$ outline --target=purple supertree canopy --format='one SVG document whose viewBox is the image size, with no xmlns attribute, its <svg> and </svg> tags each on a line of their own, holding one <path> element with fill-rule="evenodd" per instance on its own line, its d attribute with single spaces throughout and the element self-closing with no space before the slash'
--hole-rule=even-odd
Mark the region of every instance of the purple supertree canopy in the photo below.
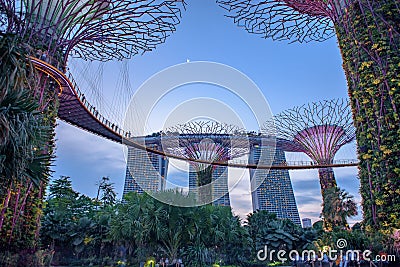
<svg viewBox="0 0 400 267">
<path fill-rule="evenodd" d="M 249 143 L 245 131 L 235 126 L 227 124 L 209 121 L 196 121 L 171 127 L 165 131 L 162 138 L 163 150 L 167 151 L 173 154 L 184 157 L 188 159 L 197 159 L 209 162 L 224 162 L 244 155 L 248 153 Z M 189 161 L 189 163 L 198 171 L 205 169 L 210 164 Z"/>
<path fill-rule="evenodd" d="M 344 100 L 335 100 L 316 102 L 287 110 L 275 115 L 272 121 L 267 121 L 262 130 L 268 135 L 276 135 L 280 138 L 286 139 L 293 142 L 292 147 L 288 150 L 295 151 L 300 151 L 305 153 L 315 162 L 321 164 L 331 164 L 336 153 L 341 147 L 355 139 L 355 129 L 352 122 L 352 117 L 348 102 Z M 270 125 L 275 125 L 276 133 L 269 130 L 274 128 Z"/>
<path fill-rule="evenodd" d="M 90 0 L 0 0 L 0 32 L 5 33 L 11 33 L 20 37 L 24 43 L 36 49 L 48 50 L 51 55 L 61 52 L 65 59 L 72 52 L 73 56 L 91 60 L 103 60 L 130 58 L 133 55 L 151 50 L 158 44 L 164 42 L 169 33 L 175 30 L 175 26 L 179 23 L 180 9 L 185 6 L 183 0 L 100 0 L 96 1 Z"/>
<path fill-rule="evenodd" d="M 187 142 L 186 146 L 183 150 L 182 156 L 183 154 L 188 158 L 195 159 L 199 159 L 211 162 L 218 161 L 226 161 L 230 159 L 229 150 L 225 149 L 225 148 L 222 144 L 216 143 L 210 139 L 205 139 L 200 141 L 200 143 L 193 143 Z M 193 166 L 196 171 L 204 170 L 206 164 L 202 163 L 194 162 L 188 162 Z M 214 169 L 217 166 L 213 166 Z M 188 139 L 184 141 L 189 141 Z"/>
<path fill-rule="evenodd" d="M 271 38 L 275 40 L 286 40 L 303 42 L 316 41 L 323 41 L 335 35 L 333 22 L 337 21 L 345 11 L 345 8 L 354 0 L 292 0 L 280 1 L 268 0 L 264 1 L 258 0 L 217 0 L 218 4 L 230 13 L 228 16 L 233 18 L 238 25 L 245 28 L 248 32 L 263 35 L 264 38 Z"/>
<path fill-rule="evenodd" d="M 322 162 L 329 163 L 329 159 L 333 159 L 335 154 L 340 148 L 342 144 L 341 140 L 342 141 L 347 141 L 346 133 L 341 126 L 333 125 L 316 125 L 318 126 L 311 127 L 297 133 L 293 139 L 296 143 L 301 145 L 306 153 L 317 162 L 322 163 Z"/>
</svg>

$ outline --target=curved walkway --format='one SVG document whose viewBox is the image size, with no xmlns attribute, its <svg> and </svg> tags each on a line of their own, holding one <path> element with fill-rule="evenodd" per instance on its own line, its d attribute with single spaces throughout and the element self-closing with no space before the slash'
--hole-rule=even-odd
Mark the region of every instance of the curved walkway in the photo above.
<svg viewBox="0 0 400 267">
<path fill-rule="evenodd" d="M 60 70 L 48 63 L 34 57 L 29 57 L 36 69 L 48 75 L 58 83 L 59 87 L 59 103 L 58 118 L 75 126 L 104 138 L 111 140 L 118 143 L 144 150 L 148 152 L 180 160 L 211 164 L 215 165 L 239 168 L 262 169 L 309 169 L 335 167 L 340 167 L 357 166 L 359 161 L 353 160 L 345 160 L 335 161 L 331 164 L 327 165 L 316 165 L 309 161 L 293 162 L 287 162 L 282 165 L 264 166 L 242 162 L 238 163 L 232 162 L 211 162 L 193 159 L 189 159 L 150 148 L 133 140 L 130 135 L 130 132 L 126 132 L 117 125 L 107 119 L 92 105 L 87 101 L 84 94 L 80 91 L 71 74 L 68 74 L 68 77 Z M 285 141 L 281 143 L 285 146 Z"/>
<path fill-rule="evenodd" d="M 58 117 L 64 121 L 82 129 L 119 143 L 122 143 L 122 137 L 128 137 L 128 134 L 119 127 L 107 119 L 98 112 L 95 107 L 86 100 L 85 95 L 81 92 L 70 74 L 67 76 L 60 70 L 46 62 L 36 58 L 32 57 L 30 59 L 36 69 L 50 76 L 58 83 L 60 92 L 59 95 L 59 104 Z"/>
</svg>

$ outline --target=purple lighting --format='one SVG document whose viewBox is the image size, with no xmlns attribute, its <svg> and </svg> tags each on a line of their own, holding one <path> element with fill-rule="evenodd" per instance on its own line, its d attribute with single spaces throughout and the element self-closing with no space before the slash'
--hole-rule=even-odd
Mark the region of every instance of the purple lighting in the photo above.
<svg viewBox="0 0 400 267">
<path fill-rule="evenodd" d="M 279 138 L 285 139 L 289 141 L 286 145 L 292 151 L 303 152 L 309 156 L 315 164 L 323 164 L 328 165 L 332 164 L 336 153 L 342 146 L 351 142 L 355 139 L 355 129 L 352 122 L 352 115 L 347 101 L 338 99 L 334 100 L 317 102 L 290 109 L 282 112 L 274 116 L 273 120 L 266 122 L 263 128 L 264 133 L 268 135 L 275 135 Z M 324 206 L 326 204 L 326 193 L 328 189 L 332 189 L 337 187 L 336 181 L 332 167 L 319 168 L 319 177 Z M 325 219 L 330 218 L 330 214 L 322 214 Z"/>
<path fill-rule="evenodd" d="M 317 125 L 303 130 L 299 132 L 294 136 L 293 141 L 300 145 L 304 153 L 305 153 L 317 163 L 324 164 L 328 164 L 332 163 L 332 161 L 337 151 L 346 143 L 348 143 L 348 139 L 346 137 L 346 133 L 343 128 L 344 127 L 333 125 Z"/>
<path fill-rule="evenodd" d="M 338 99 L 334 100 L 317 102 L 290 109 L 282 112 L 274 116 L 273 120 L 266 122 L 263 128 L 265 135 L 275 135 L 279 138 L 285 139 L 289 141 L 285 145 L 288 151 L 296 151 L 305 153 L 317 164 L 331 164 L 336 153 L 342 146 L 349 143 L 355 139 L 355 129 L 352 122 L 352 115 L 347 101 Z"/>
<path fill-rule="evenodd" d="M 0 0 L 1 5 L 0 12 L 0 31 L 11 33 L 22 38 L 24 43 L 34 49 L 40 48 L 59 61 L 66 61 L 69 55 L 85 59 L 105 61 L 115 59 L 129 58 L 136 54 L 153 50 L 156 45 L 164 42 L 170 32 L 174 32 L 180 20 L 180 11 L 184 4 L 182 0 L 165 1 L 161 0 L 123 0 L 115 1 L 103 0 L 99 1 L 85 0 Z"/>
<path fill-rule="evenodd" d="M 176 155 L 182 156 L 188 159 L 194 159 L 205 160 L 210 162 L 223 161 L 227 161 L 244 155 L 248 153 L 249 142 L 245 131 L 235 126 L 227 124 L 208 121 L 194 121 L 167 129 L 162 140 L 164 150 Z M 189 163 L 197 169 L 203 169 L 207 166 L 213 166 L 208 164 L 195 162 L 191 162 Z"/>
<path fill-rule="evenodd" d="M 226 150 L 222 144 L 216 143 L 209 139 L 205 139 L 197 143 L 187 144 L 184 154 L 189 158 L 205 160 L 210 162 L 219 161 L 228 161 L 230 158 L 227 148 Z M 194 167 L 197 172 L 206 168 L 207 164 L 189 161 L 189 163 Z M 212 168 L 214 169 L 218 166 L 212 164 Z"/>
</svg>

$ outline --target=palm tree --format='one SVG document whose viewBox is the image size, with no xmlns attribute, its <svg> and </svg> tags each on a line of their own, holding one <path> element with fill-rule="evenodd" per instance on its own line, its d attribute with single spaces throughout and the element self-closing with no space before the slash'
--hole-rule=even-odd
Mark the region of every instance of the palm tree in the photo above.
<svg viewBox="0 0 400 267">
<path fill-rule="evenodd" d="M 162 248 L 167 254 L 170 259 L 177 259 L 179 250 L 183 247 L 184 243 L 188 238 L 188 234 L 186 228 L 188 221 L 189 217 L 188 215 L 189 209 L 175 206 L 168 205 L 160 202 L 157 203 L 162 207 L 163 211 L 162 214 L 164 214 L 165 218 L 162 222 L 157 224 L 158 232 L 162 234 L 158 238 L 159 242 Z M 154 215 L 154 221 L 158 218 Z"/>
<path fill-rule="evenodd" d="M 247 248 L 250 243 L 246 229 L 242 227 L 239 217 L 233 215 L 230 207 L 218 206 L 210 206 L 204 208 L 208 210 L 211 224 L 209 232 L 210 237 L 208 242 L 211 250 L 214 254 L 214 261 L 219 262 L 223 262 L 226 264 L 243 262 L 245 257 Z"/>
<path fill-rule="evenodd" d="M 235 265 L 239 266 L 244 263 L 248 261 L 251 254 L 251 239 L 247 230 L 247 228 L 243 227 L 241 223 L 241 219 L 237 216 L 232 216 L 229 221 L 229 223 L 225 237 L 226 237 L 225 244 L 223 247 L 223 252 L 225 256 L 224 261 L 227 264 Z"/>
<path fill-rule="evenodd" d="M 126 195 L 125 194 L 124 202 L 116 205 L 115 212 L 111 218 L 109 237 L 114 243 L 122 245 L 127 249 L 127 257 L 135 257 L 137 261 L 145 261 L 146 253 L 150 248 L 149 243 L 157 241 L 151 238 L 157 222 L 152 222 L 152 218 L 154 218 L 150 213 L 155 210 L 154 199 L 146 194 L 140 195 L 136 193 L 131 193 Z"/>
<path fill-rule="evenodd" d="M 325 193 L 325 202 L 323 206 L 323 214 L 325 214 L 324 221 L 324 228 L 330 231 L 334 228 L 347 229 L 349 228 L 347 221 L 347 218 L 354 216 L 358 214 L 357 209 L 357 205 L 354 200 L 354 197 L 344 190 L 337 187 L 332 187 L 334 188 L 327 189 Z"/>
<path fill-rule="evenodd" d="M 42 220 L 41 235 L 41 242 L 44 244 L 49 245 L 51 249 L 58 251 L 72 251 L 71 238 L 70 232 L 73 232 L 74 224 L 82 217 L 88 213 L 78 206 L 85 202 L 72 188 L 70 177 L 62 176 L 51 183 L 49 190 L 49 198 L 47 199 Z"/>
</svg>

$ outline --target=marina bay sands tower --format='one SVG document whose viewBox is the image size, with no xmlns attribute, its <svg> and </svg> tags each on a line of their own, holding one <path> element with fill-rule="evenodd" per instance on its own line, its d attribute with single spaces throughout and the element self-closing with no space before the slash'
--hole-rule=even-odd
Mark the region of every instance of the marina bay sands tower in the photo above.
<svg viewBox="0 0 400 267">
<path fill-rule="evenodd" d="M 169 160 L 165 157 L 159 155 L 148 153 L 145 151 L 132 147 L 128 149 L 127 164 L 123 194 L 124 196 L 130 192 L 135 192 L 141 194 L 145 192 L 154 192 L 166 190 L 166 184 Z M 228 171 L 226 166 L 218 166 L 213 171 L 212 177 L 214 181 L 219 179 L 219 182 L 215 184 L 214 189 L 219 196 L 223 192 L 227 192 L 213 202 L 213 205 L 224 206 L 230 206 L 230 201 L 228 189 Z M 196 183 L 197 175 L 192 166 L 189 166 L 188 178 L 189 180 L 189 192 L 196 192 Z M 158 144 L 154 143 L 155 139 L 150 137 L 146 137 L 148 144 L 145 145 L 154 149 L 158 149 L 161 147 Z"/>
<path fill-rule="evenodd" d="M 301 226 L 301 223 L 289 173 L 288 170 L 281 169 L 277 170 L 255 169 L 249 169 L 252 197 L 252 205 L 253 211 L 261 210 L 265 210 L 271 213 L 275 213 L 278 218 L 291 220 L 294 223 Z M 266 164 L 259 161 L 270 161 L 274 165 L 281 165 L 286 161 L 284 148 L 280 143 L 281 140 L 277 140 L 277 144 L 276 148 L 263 144 L 259 139 L 263 137 L 257 137 L 251 145 L 249 156 L 249 164 Z M 262 153 L 264 153 L 271 158 L 260 159 Z M 267 151 L 271 151 L 275 150 L 275 154 Z"/>
<path fill-rule="evenodd" d="M 130 192 L 135 192 L 141 194 L 145 192 L 154 192 L 166 190 L 166 180 L 168 168 L 168 158 L 145 151 L 131 146 L 128 150 L 127 161 L 126 176 L 124 185 L 123 196 Z M 138 142 L 143 142 L 148 147 L 159 151 L 161 146 L 159 137 L 148 136 L 141 138 L 133 138 Z"/>
<path fill-rule="evenodd" d="M 288 170 L 279 170 L 249 169 L 251 185 L 257 185 L 252 190 L 252 203 L 253 211 L 264 210 L 276 214 L 278 218 L 288 219 L 296 224 L 301 225 L 297 207 Z M 134 148 L 129 148 L 124 189 L 124 195 L 130 192 L 142 193 L 146 191 L 150 192 L 166 190 L 166 184 L 169 159 L 159 155 L 153 154 Z M 214 182 L 212 189 L 213 199 L 212 204 L 219 206 L 230 206 L 231 204 L 228 187 L 228 168 L 225 166 L 216 166 L 211 173 L 211 182 Z M 270 147 L 262 142 L 263 136 L 249 136 L 250 149 L 248 155 L 250 164 L 261 164 L 260 159 L 262 153 L 271 149 L 275 150 L 275 146 Z M 286 160 L 284 151 L 288 149 L 292 151 L 286 140 L 278 139 L 275 154 L 271 153 L 265 153 L 271 157 L 267 160 L 273 164 L 280 165 Z M 154 135 L 138 138 L 143 140 L 135 140 L 157 150 L 161 150 L 161 135 Z M 188 175 L 189 185 L 189 191 L 197 195 L 198 185 L 198 175 L 196 171 L 195 166 L 189 165 L 189 171 Z M 180 135 L 180 142 L 184 141 L 186 145 L 185 147 L 192 146 L 198 149 L 200 144 L 198 140 L 210 135 Z M 204 146 L 209 145 L 203 143 Z"/>
</svg>

